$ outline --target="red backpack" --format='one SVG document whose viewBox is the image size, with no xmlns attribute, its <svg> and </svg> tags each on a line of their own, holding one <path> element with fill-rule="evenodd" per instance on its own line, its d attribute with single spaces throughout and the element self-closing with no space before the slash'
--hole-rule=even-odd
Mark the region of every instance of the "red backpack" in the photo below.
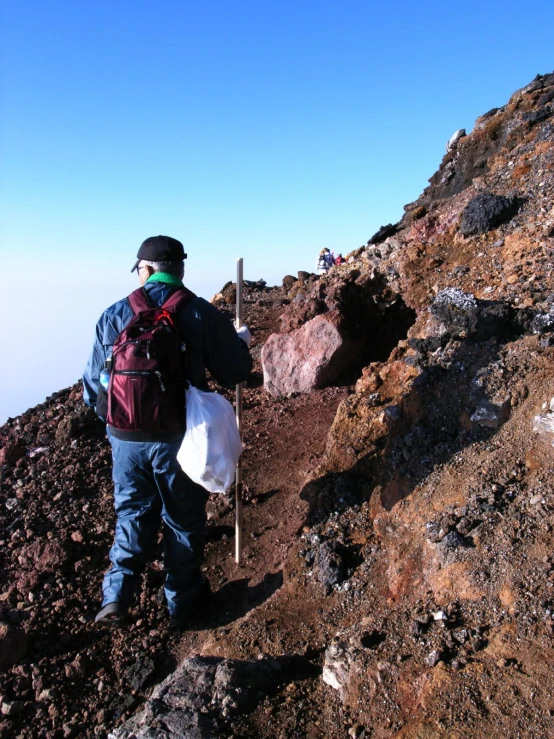
<svg viewBox="0 0 554 739">
<path fill-rule="evenodd" d="M 113 345 L 108 392 L 108 406 L 107 423 L 115 429 L 127 432 L 165 433 L 185 431 L 185 347 L 176 322 L 176 315 L 196 296 L 184 287 L 179 289 L 160 307 L 153 306 L 144 288 L 139 288 L 127 297 L 134 315 L 132 319 L 117 337 Z"/>
</svg>

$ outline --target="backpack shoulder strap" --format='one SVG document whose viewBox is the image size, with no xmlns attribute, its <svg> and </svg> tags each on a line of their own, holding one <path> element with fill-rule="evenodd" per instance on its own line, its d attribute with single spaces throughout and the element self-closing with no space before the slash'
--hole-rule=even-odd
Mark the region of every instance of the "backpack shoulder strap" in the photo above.
<svg viewBox="0 0 554 739">
<path fill-rule="evenodd" d="M 191 301 L 197 296 L 185 287 L 182 287 L 175 291 L 161 307 L 163 309 L 173 313 L 178 313 Z"/>
<path fill-rule="evenodd" d="M 128 299 L 129 303 L 134 315 L 138 314 L 142 311 L 148 310 L 153 307 L 146 290 L 142 287 L 141 287 L 129 294 Z"/>
</svg>

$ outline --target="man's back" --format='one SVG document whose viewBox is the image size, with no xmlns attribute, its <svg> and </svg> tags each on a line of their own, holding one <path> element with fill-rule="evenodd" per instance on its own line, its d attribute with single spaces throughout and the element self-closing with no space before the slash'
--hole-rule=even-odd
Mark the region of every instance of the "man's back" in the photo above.
<svg viewBox="0 0 554 739">
<path fill-rule="evenodd" d="M 202 298 L 195 296 L 178 316 L 178 326 L 186 346 L 185 376 L 196 388 L 207 389 L 206 368 L 220 385 L 230 387 L 247 377 L 251 369 L 252 361 L 246 346 L 239 340 L 232 324 L 219 310 Z M 117 337 L 134 316 L 127 297 L 106 309 L 98 321 L 96 329 L 96 340 L 83 377 L 85 404 L 96 406 L 99 377 Z M 157 306 L 161 305 L 177 290 L 174 286 L 155 281 L 144 286 L 152 303 Z"/>
</svg>

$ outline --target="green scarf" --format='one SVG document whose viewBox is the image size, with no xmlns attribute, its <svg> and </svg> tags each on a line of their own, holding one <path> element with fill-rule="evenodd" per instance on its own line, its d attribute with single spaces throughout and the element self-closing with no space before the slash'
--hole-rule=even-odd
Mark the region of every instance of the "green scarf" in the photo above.
<svg viewBox="0 0 554 739">
<path fill-rule="evenodd" d="M 174 275 L 168 273 L 160 272 L 156 272 L 149 277 L 146 281 L 146 283 L 155 282 L 162 282 L 175 287 L 184 287 L 183 282 L 179 278 Z"/>
</svg>

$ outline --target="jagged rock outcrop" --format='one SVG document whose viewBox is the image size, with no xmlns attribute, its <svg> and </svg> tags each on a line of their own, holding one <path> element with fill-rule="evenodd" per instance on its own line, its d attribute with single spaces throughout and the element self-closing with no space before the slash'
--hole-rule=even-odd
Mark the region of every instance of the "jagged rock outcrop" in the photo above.
<svg viewBox="0 0 554 739">
<path fill-rule="evenodd" d="M 392 237 L 378 247 L 372 247 L 368 257 L 353 265 L 344 265 L 333 269 L 306 289 L 300 282 L 293 286 L 294 298 L 281 315 L 282 334 L 272 335 L 264 347 L 262 357 L 266 389 L 273 395 L 284 395 L 291 392 L 307 392 L 330 383 L 360 358 L 361 351 L 365 346 L 369 357 L 382 358 L 387 356 L 400 338 L 404 337 L 415 316 L 395 291 L 398 285 L 392 272 L 385 276 L 376 271 L 373 260 L 382 254 L 390 254 L 398 244 Z"/>
<path fill-rule="evenodd" d="M 326 654 L 324 678 L 349 708 L 357 696 L 366 695 L 368 709 L 356 713 L 360 726 L 376 725 L 380 702 L 387 703 L 399 723 L 383 736 L 422 736 L 439 714 L 445 734 L 463 727 L 468 736 L 516 736 L 519 731 L 541 734 L 541 720 L 520 693 L 510 709 L 510 687 L 517 679 L 510 669 L 530 670 L 528 683 L 541 684 L 534 698 L 543 706 L 548 699 L 547 670 L 531 666 L 534 655 L 550 649 L 553 612 L 548 540 L 554 525 L 554 497 L 547 491 L 554 466 L 551 411 L 554 290 L 551 256 L 554 246 L 554 75 L 544 75 L 513 95 L 508 104 L 478 119 L 474 130 L 451 147 L 423 195 L 409 207 L 394 236 L 395 248 L 384 254 L 366 246 L 357 252 L 355 265 L 368 258 L 381 275 L 395 274 L 396 292 L 417 312 L 417 319 L 386 362 L 373 362 L 364 369 L 353 394 L 340 405 L 327 441 L 325 463 L 303 492 L 312 509 L 314 524 L 305 537 L 333 539 L 338 528 L 342 546 L 353 546 L 365 521 L 370 520 L 361 574 L 347 581 L 350 593 L 374 585 L 382 590 L 370 609 L 376 622 L 387 618 L 386 638 L 373 655 L 350 643 L 357 630 L 340 631 Z M 500 726 L 484 713 L 470 708 L 463 690 L 486 686 L 495 710 L 503 712 Z M 360 509 L 338 506 L 340 480 L 352 498 L 358 485 Z M 395 700 L 418 717 L 406 720 L 392 707 Z M 396 662 L 386 644 L 394 638 Z"/>
</svg>

